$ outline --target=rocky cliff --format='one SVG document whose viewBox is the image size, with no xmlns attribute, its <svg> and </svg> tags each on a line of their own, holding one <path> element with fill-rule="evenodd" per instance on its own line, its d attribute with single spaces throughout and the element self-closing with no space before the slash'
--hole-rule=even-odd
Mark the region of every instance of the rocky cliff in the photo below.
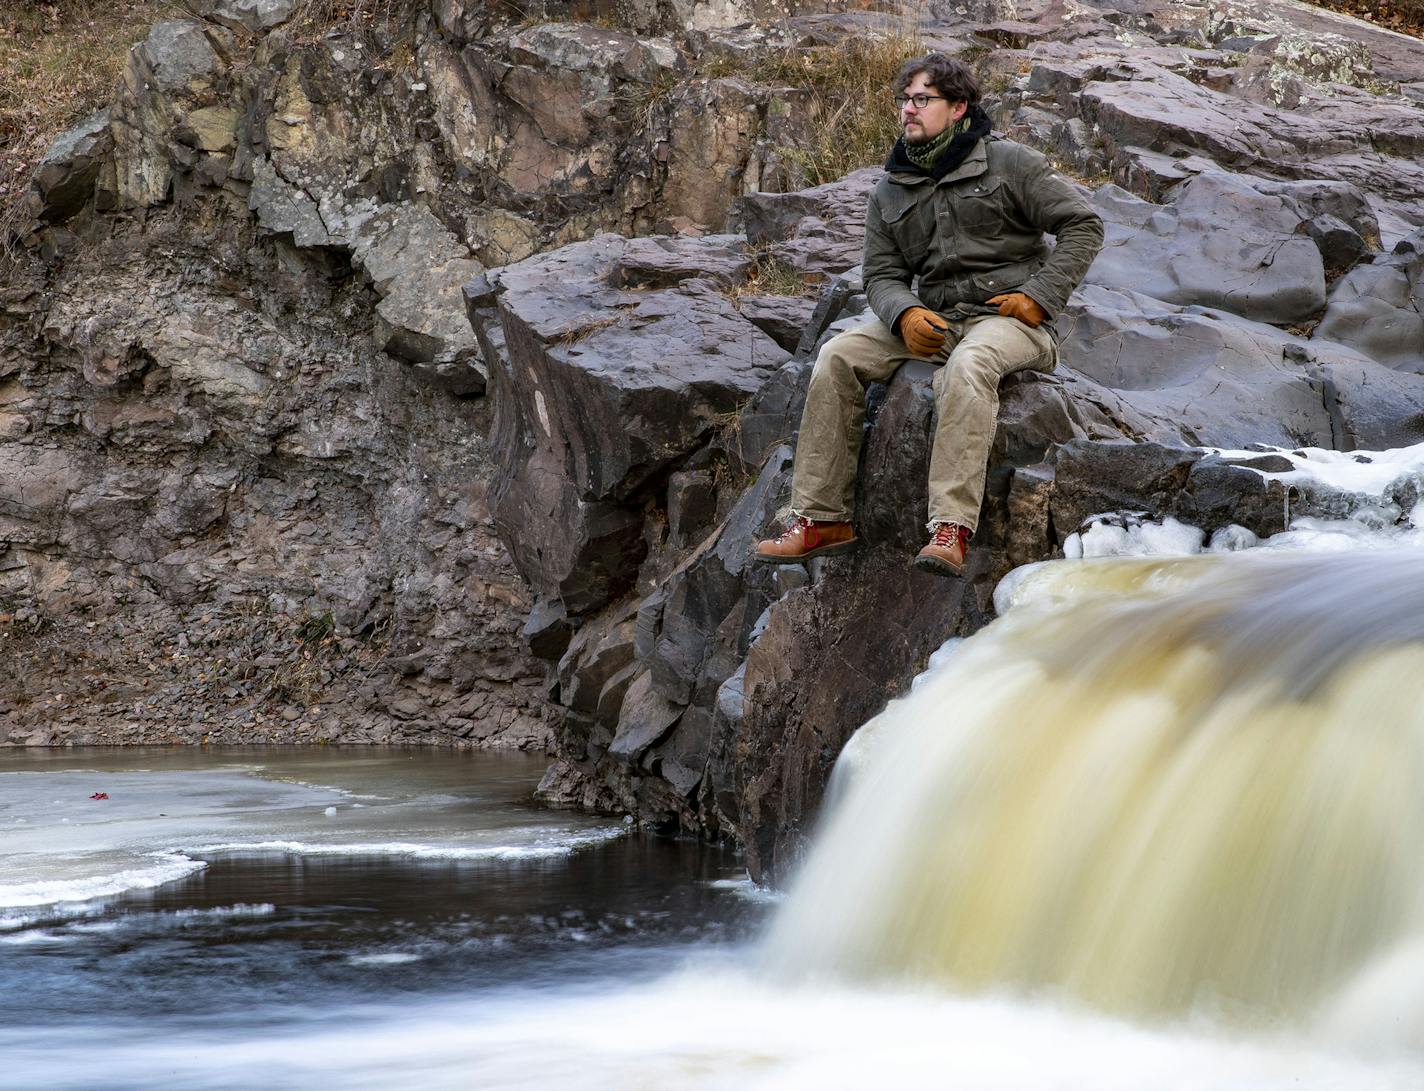
<svg viewBox="0 0 1424 1091">
<path fill-rule="evenodd" d="M 295 0 L 202 0 L 191 18 L 160 22 L 131 53 L 113 104 L 61 136 L 40 165 L 21 223 L 21 261 L 6 269 L 0 323 L 0 741 L 42 743 L 107 741 L 386 740 L 545 746 L 550 739 L 541 665 L 518 638 L 530 598 L 491 522 L 484 493 L 491 469 L 485 369 L 460 301 L 460 285 L 482 269 L 606 229 L 634 232 L 719 221 L 736 193 L 785 183 L 774 91 L 730 77 L 690 81 L 686 35 L 696 34 L 711 59 L 767 36 L 742 29 L 714 47 L 688 12 L 656 6 L 621 13 L 551 9 L 546 20 L 457 3 L 408 6 L 388 23 L 297 34 Z"/>
<path fill-rule="evenodd" d="M 494 520 L 537 599 L 524 633 L 535 653 L 549 658 L 554 697 L 566 714 L 545 794 L 743 842 L 754 875 L 778 874 L 793 862 L 837 755 L 852 731 L 903 687 L 945 638 L 970 633 L 992 616 L 991 588 L 1014 565 L 1046 557 L 1095 513 L 1126 509 L 1187 519 L 1209 532 L 1234 523 L 1260 535 L 1283 528 L 1287 496 L 1257 475 L 1258 458 L 1210 454 L 1203 447 L 1392 447 L 1424 439 L 1424 325 L 1420 325 L 1424 238 L 1413 154 L 1424 130 L 1416 88 L 1398 84 L 1424 62 L 1421 44 L 1294 7 L 1174 9 L 1173 17 L 1112 7 L 1046 5 L 1009 22 L 996 11 L 938 17 L 936 34 L 964 36 L 963 52 L 981 59 L 999 128 L 1047 151 L 1082 184 L 1107 224 L 1107 246 L 1064 317 L 1060 371 L 1006 383 L 985 515 L 966 580 L 942 581 L 907 567 L 922 541 L 931 410 L 928 368 L 908 365 L 873 401 L 856 511 L 866 548 L 850 557 L 768 569 L 747 564 L 748 550 L 786 500 L 799 405 L 817 344 L 864 313 L 857 271 L 865 194 L 879 173 L 874 168 L 809 191 L 744 195 L 730 210 L 732 234 L 648 239 L 604 235 L 480 275 L 465 292 L 491 375 L 500 461 L 490 492 Z M 766 297 L 770 269 L 808 294 Z"/>
<path fill-rule="evenodd" d="M 1108 245 L 1065 316 L 1059 372 L 1006 383 L 985 515 L 967 579 L 940 581 L 906 567 L 923 534 L 929 374 L 913 365 L 876 393 L 859 500 L 862 552 L 805 567 L 749 568 L 745 554 L 785 501 L 799 403 L 817 343 L 864 312 L 857 275 L 863 202 L 874 168 L 807 190 L 809 152 L 827 118 L 785 58 L 821 64 L 877 34 L 906 38 L 904 15 L 862 11 L 763 12 L 734 3 L 551 5 L 526 13 L 440 0 L 374 32 L 291 33 L 292 0 L 203 0 L 193 18 L 162 23 L 134 50 L 113 106 L 60 138 L 37 175 L 18 265 L 0 296 L 0 732 L 8 742 L 368 738 L 556 747 L 545 795 L 745 844 L 756 876 L 790 864 L 845 738 L 904 685 L 937 645 L 986 622 L 993 583 L 1013 565 L 1051 555 L 1086 516 L 1120 507 L 1269 532 L 1284 510 L 1256 473 L 1202 446 L 1390 446 L 1424 439 L 1423 44 L 1288 0 L 1160 6 L 1071 0 L 929 5 L 912 34 L 979 67 L 998 129 L 1043 149 L 1086 189 L 1108 224 Z"/>
</svg>

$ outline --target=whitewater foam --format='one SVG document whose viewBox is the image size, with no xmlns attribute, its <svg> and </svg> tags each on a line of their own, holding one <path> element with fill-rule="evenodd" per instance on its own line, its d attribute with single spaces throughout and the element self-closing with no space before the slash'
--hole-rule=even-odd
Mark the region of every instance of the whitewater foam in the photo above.
<svg viewBox="0 0 1424 1091">
<path fill-rule="evenodd" d="M 345 960 L 348 964 L 358 966 L 386 966 L 407 964 L 421 960 L 423 956 L 410 952 L 377 952 L 371 953 L 351 955 Z"/>
<path fill-rule="evenodd" d="M 682 1091 L 848 1091 L 867 1087 L 914 1091 L 959 1087 L 983 1091 L 1077 1091 L 1198 1091 L 1204 1087 L 1280 1091 L 1417 1091 L 1422 1074 L 1417 1058 L 1365 1059 L 1301 1038 L 1235 1040 L 1183 1027 L 1144 1027 L 1040 1001 L 960 996 L 925 990 L 870 990 L 823 982 L 804 988 L 782 988 L 734 971 L 696 965 L 652 985 L 506 992 L 473 999 L 457 996 L 324 1013 L 320 1021 L 298 1015 L 281 1027 L 187 1027 L 181 1037 L 134 1026 L 116 1040 L 110 1028 L 73 1027 L 23 1039 L 0 1026 L 0 1045 L 11 1071 L 53 1091 L 105 1086 L 262 1087 L 277 1091 L 326 1085 L 368 1091 L 416 1085 L 428 1091 L 542 1091 L 553 1086 L 595 1091 L 674 1087 Z"/>
<path fill-rule="evenodd" d="M 737 879 L 726 879 L 710 880 L 706 884 L 710 889 L 724 890 L 753 903 L 766 904 L 777 904 L 785 898 L 785 892 L 758 884 L 748 877 Z"/>
</svg>

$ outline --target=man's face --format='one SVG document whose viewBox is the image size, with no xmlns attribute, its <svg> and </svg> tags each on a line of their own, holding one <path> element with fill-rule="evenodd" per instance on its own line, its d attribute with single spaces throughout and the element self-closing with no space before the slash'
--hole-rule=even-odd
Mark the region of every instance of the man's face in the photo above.
<svg viewBox="0 0 1424 1091">
<path fill-rule="evenodd" d="M 933 140 L 960 119 L 967 110 L 967 102 L 949 102 L 942 97 L 936 88 L 927 81 L 924 73 L 918 73 L 902 91 L 902 95 L 909 96 L 920 94 L 932 96 L 924 108 L 917 108 L 912 102 L 908 102 L 900 109 L 900 118 L 906 144 L 922 144 Z"/>
</svg>

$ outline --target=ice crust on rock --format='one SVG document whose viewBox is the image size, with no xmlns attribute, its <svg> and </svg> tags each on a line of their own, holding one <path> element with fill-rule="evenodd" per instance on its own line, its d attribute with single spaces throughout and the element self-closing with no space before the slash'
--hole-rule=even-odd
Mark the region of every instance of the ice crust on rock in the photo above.
<svg viewBox="0 0 1424 1091">
<path fill-rule="evenodd" d="M 1203 531 L 1172 517 L 1155 518 L 1141 511 L 1096 514 L 1063 541 L 1065 559 L 1114 557 L 1181 556 L 1203 553 L 1224 553 L 1256 548 L 1324 551 L 1424 543 L 1424 444 L 1389 450 L 1344 452 L 1312 447 L 1288 449 L 1259 446 L 1254 450 L 1207 449 L 1211 455 L 1287 487 L 1286 503 L 1301 513 L 1289 519 L 1287 529 L 1263 539 L 1244 527 L 1232 525 L 1217 529 L 1208 541 Z M 1290 469 L 1262 469 L 1263 455 L 1288 462 Z M 1010 583 L 1005 602 L 1011 601 L 1014 584 Z"/>
</svg>

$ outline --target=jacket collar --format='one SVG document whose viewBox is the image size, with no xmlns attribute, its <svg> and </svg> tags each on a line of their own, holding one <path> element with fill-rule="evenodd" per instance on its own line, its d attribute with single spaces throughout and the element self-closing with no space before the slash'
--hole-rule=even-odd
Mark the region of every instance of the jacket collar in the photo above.
<svg viewBox="0 0 1424 1091">
<path fill-rule="evenodd" d="M 943 185 L 978 176 L 983 174 L 988 170 L 987 159 L 987 138 L 979 141 L 973 150 L 961 165 L 940 180 L 939 184 Z"/>
<path fill-rule="evenodd" d="M 987 138 L 980 140 L 961 165 L 939 181 L 939 185 L 949 184 L 984 174 L 987 170 Z M 934 182 L 930 176 L 922 173 L 907 171 L 892 171 L 887 176 L 892 182 L 906 186 L 912 186 Z"/>
</svg>

